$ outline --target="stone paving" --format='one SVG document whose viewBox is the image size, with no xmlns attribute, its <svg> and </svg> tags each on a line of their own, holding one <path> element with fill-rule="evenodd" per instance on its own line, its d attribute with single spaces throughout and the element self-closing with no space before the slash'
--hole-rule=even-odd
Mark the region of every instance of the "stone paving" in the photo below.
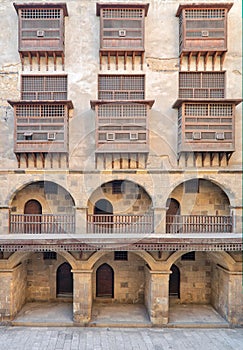
<svg viewBox="0 0 243 350">
<path fill-rule="evenodd" d="M 0 329 L 0 349 L 5 350 L 103 350 L 201 350 L 239 350 L 243 348 L 243 328 L 231 329 L 214 329 L 166 328 L 162 329 L 156 328 L 89 328 L 67 327 L 10 327 L 2 326 Z"/>
</svg>

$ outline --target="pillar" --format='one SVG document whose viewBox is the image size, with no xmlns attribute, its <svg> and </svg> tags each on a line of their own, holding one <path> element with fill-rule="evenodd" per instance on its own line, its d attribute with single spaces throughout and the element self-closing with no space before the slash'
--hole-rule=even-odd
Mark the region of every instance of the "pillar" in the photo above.
<svg viewBox="0 0 243 350">
<path fill-rule="evenodd" d="M 213 290 L 214 294 L 213 305 L 217 310 L 231 325 L 238 326 L 243 326 L 243 300 L 242 271 L 230 271 L 218 265 L 216 269 L 217 273 L 214 277 L 216 285 Z"/>
<path fill-rule="evenodd" d="M 231 207 L 230 206 L 233 217 L 233 233 L 242 233 L 242 208 L 241 206 L 237 207 L 239 206 L 235 207 Z"/>
<path fill-rule="evenodd" d="M 157 233 L 162 234 L 166 233 L 166 214 L 167 208 L 154 207 L 153 209 L 154 211 L 154 232 Z"/>
<path fill-rule="evenodd" d="M 148 310 L 152 324 L 155 326 L 161 326 L 167 324 L 169 319 L 169 280 L 170 272 L 168 271 L 160 272 L 162 271 L 150 271 L 150 295 L 148 295 L 149 301 L 149 310 Z"/>
<path fill-rule="evenodd" d="M 93 270 L 72 270 L 73 276 L 73 283 L 74 281 L 73 290 L 73 321 L 82 325 L 86 325 L 90 321 L 91 317 L 92 305 L 92 274 Z"/>
<path fill-rule="evenodd" d="M 3 234 L 9 234 L 10 211 L 9 207 L 5 206 L 0 206 L 0 225 L 1 229 L 0 231 L 0 235 Z"/>
<path fill-rule="evenodd" d="M 241 326 L 243 326 L 243 293 L 242 276 L 242 272 L 230 272 L 229 283 L 229 322 L 234 325 Z"/>
<path fill-rule="evenodd" d="M 0 272 L 0 279 L 1 283 L 0 288 L 0 320 L 2 321 L 11 319 L 11 289 L 12 273 L 13 269 L 1 269 Z"/>
<path fill-rule="evenodd" d="M 87 207 L 76 207 L 76 226 L 75 233 L 80 234 L 86 234 L 87 230 Z"/>
</svg>

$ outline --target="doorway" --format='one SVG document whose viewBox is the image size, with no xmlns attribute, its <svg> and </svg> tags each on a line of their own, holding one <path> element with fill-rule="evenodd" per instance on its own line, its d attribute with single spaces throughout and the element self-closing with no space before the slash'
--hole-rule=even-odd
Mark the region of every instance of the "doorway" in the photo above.
<svg viewBox="0 0 243 350">
<path fill-rule="evenodd" d="M 56 277 L 57 275 L 57 297 L 71 297 L 73 294 L 73 278 L 70 264 L 69 264 L 65 262 L 58 267 Z"/>
<path fill-rule="evenodd" d="M 100 199 L 95 203 L 94 210 L 94 219 L 95 233 L 109 233 L 113 232 L 113 207 L 111 203 L 108 200 L 104 199 Z"/>
<path fill-rule="evenodd" d="M 169 296 L 175 297 L 179 299 L 180 297 L 180 272 L 179 268 L 175 265 L 173 264 L 171 268 L 171 272 L 169 282 Z"/>
<path fill-rule="evenodd" d="M 33 200 L 30 200 L 25 203 L 24 212 L 24 232 L 27 233 L 41 233 L 41 223 L 42 207 L 40 203 L 36 200 L 31 199 Z"/>
<path fill-rule="evenodd" d="M 169 198 L 167 201 L 166 205 L 168 208 L 166 214 L 166 233 L 178 233 L 180 229 L 180 203 L 176 200 L 173 198 Z"/>
<path fill-rule="evenodd" d="M 100 297 L 113 298 L 114 296 L 114 272 L 111 266 L 107 264 L 103 264 L 97 269 L 96 274 L 96 297 Z"/>
</svg>

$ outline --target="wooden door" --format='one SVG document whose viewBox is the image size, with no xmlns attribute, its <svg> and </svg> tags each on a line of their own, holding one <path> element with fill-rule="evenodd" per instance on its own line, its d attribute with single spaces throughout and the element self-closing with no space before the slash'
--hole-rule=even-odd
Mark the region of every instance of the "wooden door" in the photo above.
<svg viewBox="0 0 243 350">
<path fill-rule="evenodd" d="M 24 232 L 27 233 L 41 233 L 41 221 L 42 207 L 40 203 L 36 200 L 30 200 L 25 204 L 24 211 L 24 215 L 25 213 L 24 220 L 25 221 L 24 228 Z"/>
<path fill-rule="evenodd" d="M 57 272 L 57 296 L 61 296 L 65 295 L 70 296 L 73 294 L 73 277 L 71 272 L 71 268 L 70 264 L 69 264 L 65 262 L 66 263 L 64 263 L 58 267 Z"/>
<path fill-rule="evenodd" d="M 170 296 L 174 296 L 178 298 L 180 298 L 180 273 L 179 269 L 176 265 L 172 265 L 171 270 L 172 274 L 171 272 L 169 283 L 169 294 Z"/>
<path fill-rule="evenodd" d="M 113 298 L 114 296 L 114 273 L 112 268 L 107 264 L 103 264 L 97 269 L 96 276 L 96 296 L 99 297 L 104 297 Z"/>
</svg>

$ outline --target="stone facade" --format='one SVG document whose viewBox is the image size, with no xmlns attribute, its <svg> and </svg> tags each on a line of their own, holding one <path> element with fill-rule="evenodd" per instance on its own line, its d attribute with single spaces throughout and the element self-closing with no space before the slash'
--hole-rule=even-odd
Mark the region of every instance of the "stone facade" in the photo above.
<svg viewBox="0 0 243 350">
<path fill-rule="evenodd" d="M 235 131 L 235 149 L 230 155 L 226 152 L 207 152 L 207 146 L 203 152 L 179 155 L 177 150 L 178 128 L 178 114 L 173 105 L 178 98 L 179 72 L 188 72 L 188 64 L 191 72 L 226 72 L 226 96 L 220 101 L 241 99 L 242 60 L 240 14 L 242 5 L 240 0 L 235 0 L 227 15 L 228 23 L 228 48 L 222 64 L 221 53 L 217 55 L 199 55 L 188 58 L 179 56 L 179 19 L 175 16 L 179 5 L 191 5 L 190 1 L 179 1 L 143 0 L 136 2 L 142 6 L 150 5 L 145 20 L 145 45 L 144 62 L 137 56 L 128 55 L 124 65 L 124 55 L 104 57 L 100 63 L 100 18 L 96 12 L 96 0 L 72 0 L 66 2 L 68 14 L 65 18 L 65 59 L 49 55 L 47 68 L 46 56 L 30 55 L 21 58 L 18 51 L 18 16 L 13 5 L 14 1 L 3 0 L 0 4 L 2 19 L 0 70 L 0 246 L 1 250 L 0 261 L 0 315 L 2 320 L 12 320 L 26 302 L 39 301 L 57 301 L 64 302 L 71 299 L 57 296 L 57 270 L 65 261 L 71 266 L 73 285 L 73 318 L 75 323 L 87 326 L 92 316 L 92 304 L 103 299 L 97 296 L 97 269 L 105 263 L 114 271 L 113 289 L 115 294 L 107 301 L 115 303 L 139 303 L 145 305 L 153 326 L 163 326 L 169 322 L 170 302 L 170 281 L 174 264 L 180 272 L 178 303 L 210 304 L 232 325 L 243 325 L 242 266 L 242 121 L 241 104 L 236 105 L 233 123 Z M 68 100 L 72 101 L 74 108 L 69 111 L 68 126 L 68 154 L 58 155 L 53 144 L 47 154 L 15 155 L 14 150 L 16 113 L 8 101 L 21 101 L 22 74 L 30 76 L 68 74 Z M 152 101 L 147 120 L 148 151 L 138 156 L 132 147 L 123 153 L 97 153 L 95 111 L 91 108 L 90 101 L 96 101 L 98 94 L 98 75 L 145 75 L 145 101 Z M 31 200 L 38 201 L 43 209 L 41 215 L 60 215 L 65 219 L 68 215 L 75 217 L 73 231 L 43 232 L 43 228 L 36 233 L 17 231 L 11 228 L 13 215 L 24 215 L 25 206 Z M 203 223 L 198 230 L 195 225 L 190 232 L 167 232 L 166 215 L 170 199 L 177 200 L 180 208 L 179 221 L 193 215 L 198 219 L 212 217 L 210 229 Z M 117 221 L 129 218 L 124 224 L 113 230 L 115 222 L 110 220 L 109 227 L 113 227 L 109 232 L 95 232 L 88 230 L 87 217 L 91 217 L 91 223 L 96 223 L 96 203 L 105 199 L 111 204 L 112 212 L 99 208 L 105 219 L 107 214 L 118 217 Z M 140 232 L 141 224 L 136 217 L 150 214 L 152 218 L 152 225 Z M 196 1 L 193 5 L 228 6 L 228 1 Z M 128 251 L 128 259 L 121 261 L 114 259 L 114 251 Z M 195 260 L 182 260 L 180 256 L 195 249 Z M 56 252 L 55 259 L 43 259 L 43 252 Z M 37 0 L 25 0 L 25 4 L 33 6 L 43 3 Z M 122 6 L 135 5 L 132 0 L 119 1 Z M 121 184 L 121 190 L 114 194 L 113 184 Z M 58 4 L 56 0 L 42 2 L 48 6 Z M 225 223 L 224 217 L 233 218 L 228 227 Z M 22 228 L 29 223 L 25 216 L 22 220 Z M 198 180 L 197 190 L 189 185 Z M 105 0 L 101 4 L 113 4 L 112 0 Z M 219 227 L 216 221 L 219 217 L 223 218 Z M 37 224 L 42 225 L 41 219 Z"/>
</svg>

